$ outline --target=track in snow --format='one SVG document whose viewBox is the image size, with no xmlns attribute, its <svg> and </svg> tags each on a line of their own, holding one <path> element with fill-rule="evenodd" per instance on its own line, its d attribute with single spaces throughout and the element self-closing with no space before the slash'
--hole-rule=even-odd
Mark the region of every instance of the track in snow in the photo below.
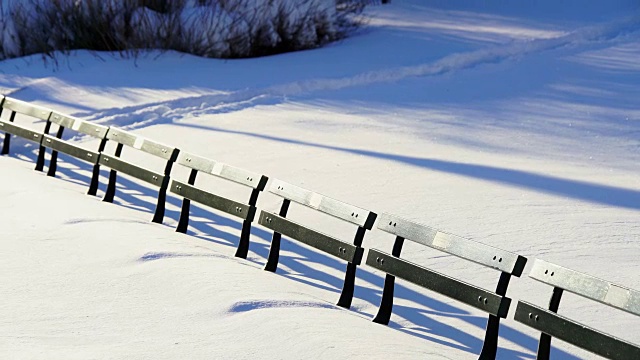
<svg viewBox="0 0 640 360">
<path fill-rule="evenodd" d="M 307 94 L 319 91 L 334 90 L 367 85 L 392 82 L 414 77 L 435 76 L 469 69 L 486 64 L 497 63 L 567 46 L 585 45 L 612 40 L 622 35 L 640 30 L 640 15 L 618 21 L 598 26 L 585 27 L 559 37 L 518 42 L 469 52 L 453 54 L 431 63 L 414 66 L 367 72 L 353 76 L 334 79 L 318 79 L 292 82 L 259 89 L 246 89 L 230 93 L 187 97 L 173 100 L 126 107 L 113 108 L 96 112 L 75 114 L 105 125 L 113 125 L 129 129 L 135 129 L 155 124 L 170 123 L 185 117 L 230 112 L 261 104 L 273 104 L 286 97 Z"/>
</svg>

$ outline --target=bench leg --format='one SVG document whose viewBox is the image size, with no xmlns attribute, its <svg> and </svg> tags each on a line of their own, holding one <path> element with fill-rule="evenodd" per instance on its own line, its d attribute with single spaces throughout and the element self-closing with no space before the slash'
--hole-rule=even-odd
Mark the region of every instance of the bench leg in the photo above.
<svg viewBox="0 0 640 360">
<path fill-rule="evenodd" d="M 152 222 L 161 224 L 163 221 L 165 212 L 166 200 L 166 192 L 168 188 L 170 179 L 170 175 L 173 164 L 174 158 L 167 161 L 164 172 L 164 180 L 160 188 L 158 196 L 158 200 L 156 208 Z"/>
<path fill-rule="evenodd" d="M 178 223 L 175 231 L 181 233 L 186 234 L 188 227 L 189 222 L 190 204 L 190 200 L 186 198 L 184 198 L 182 204 L 182 206 L 179 221 Z"/>
<path fill-rule="evenodd" d="M 36 166 L 33 170 L 38 171 L 42 172 L 44 168 L 45 157 L 46 151 L 46 147 L 40 145 L 36 162 Z"/>
<path fill-rule="evenodd" d="M 542 332 L 541 334 L 539 342 L 537 355 L 536 360 L 549 360 L 550 356 L 551 340 L 551 336 Z M 557 313 L 563 292 L 563 288 L 554 287 L 553 291 L 552 296 L 549 303 L 549 310 L 553 312 Z"/>
<path fill-rule="evenodd" d="M 349 309 L 352 303 L 353 297 L 354 296 L 355 280 L 357 268 L 357 265 L 353 263 L 348 263 L 347 265 L 343 287 L 337 306 Z"/>
<path fill-rule="evenodd" d="M 246 259 L 248 253 L 250 241 L 250 237 L 251 223 L 253 220 L 253 216 L 244 220 L 243 223 L 241 235 L 237 249 L 235 255 L 235 257 Z M 255 209 L 260 191 L 255 188 L 252 191 L 249 202 L 248 204 Z"/>
<path fill-rule="evenodd" d="M 55 177 L 56 171 L 57 171 L 57 167 L 58 151 L 54 150 L 53 149 L 51 156 L 51 160 L 50 158 L 48 173 L 47 171 L 47 176 Z M 64 127 L 59 127 L 58 131 L 56 135 L 57 138 L 60 139 L 62 138 Z"/>
<path fill-rule="evenodd" d="M 90 183 L 89 189 L 87 193 L 89 195 L 95 196 L 97 193 L 99 183 L 100 169 L 100 165 L 96 163 L 93 167 L 93 172 Z"/>
<path fill-rule="evenodd" d="M 176 228 L 176 232 L 186 234 L 188 228 L 190 209 L 190 200 L 186 198 L 183 198 L 183 201 L 179 220 L 178 224 Z M 192 169 L 188 181 L 188 185 L 195 185 L 196 178 L 199 170 Z"/>
<path fill-rule="evenodd" d="M 264 270 L 272 272 L 275 272 L 277 268 L 279 260 L 279 253 L 281 242 L 281 233 L 274 232 L 272 239 L 267 262 L 265 266 Z M 290 200 L 284 199 L 279 212 L 279 216 L 286 217 L 290 203 Z"/>
<path fill-rule="evenodd" d="M 10 151 L 10 146 L 11 134 L 5 132 L 2 149 L 0 153 L 0 155 L 8 155 Z M 16 114 L 13 110 L 11 114 L 9 121 L 14 122 Z"/>
<path fill-rule="evenodd" d="M 243 223 L 241 234 L 238 246 L 235 255 L 235 257 L 246 259 L 248 253 L 250 240 L 251 220 L 244 220 Z"/>
<path fill-rule="evenodd" d="M 343 284 L 343 288 L 337 306 L 349 309 L 351 305 L 354 294 L 356 272 L 358 263 L 360 265 L 361 257 L 353 263 L 348 263 L 345 274 L 345 278 Z M 361 246 L 365 235 L 366 229 L 362 227 L 359 227 L 354 238 L 354 245 L 361 250 Z"/>
<path fill-rule="evenodd" d="M 395 276 L 386 274 L 381 302 L 378 311 L 376 315 L 372 321 L 379 324 L 388 325 L 392 312 L 393 304 L 393 300 L 395 280 Z"/>
<path fill-rule="evenodd" d="M 49 164 L 49 168 L 47 172 L 47 176 L 54 177 L 55 177 L 57 169 L 57 165 L 58 151 L 53 150 L 51 156 L 50 162 Z"/>
<path fill-rule="evenodd" d="M 112 169 L 110 172 L 109 180 L 103 201 L 106 202 L 112 203 L 114 199 L 116 191 L 117 171 Z M 116 157 L 120 157 L 123 149 L 123 144 L 118 143 L 114 155 Z"/>
<path fill-rule="evenodd" d="M 486 330 L 485 337 L 482 350 L 479 357 L 479 360 L 484 360 L 495 359 L 497 354 L 497 350 L 500 318 L 493 315 L 489 315 Z"/>
<path fill-rule="evenodd" d="M 36 166 L 33 170 L 38 171 L 42 172 L 44 168 L 45 157 L 46 151 L 46 147 L 40 145 L 38 155 L 36 162 Z"/>
<path fill-rule="evenodd" d="M 114 199 L 116 191 L 117 171 L 113 170 L 110 170 L 109 180 L 103 201 L 106 202 L 112 203 Z"/>
<path fill-rule="evenodd" d="M 90 182 L 90 186 L 88 191 L 87 194 L 93 196 L 97 195 L 98 186 L 99 186 L 100 167 L 99 163 L 96 163 L 93 167 L 93 172 L 92 177 Z M 104 150 L 106 146 L 107 139 L 105 138 L 106 139 L 102 139 L 98 149 L 98 153 L 102 153 Z"/>
<path fill-rule="evenodd" d="M 485 338 L 482 350 L 478 358 L 482 360 L 489 359 L 495 359 L 497 354 L 500 318 L 493 315 L 489 315 L 485 334 Z M 498 284 L 496 288 L 496 294 L 503 296 L 505 296 L 507 291 L 508 285 L 512 275 L 503 271 L 500 276 Z"/>
<path fill-rule="evenodd" d="M 166 195 L 166 187 L 164 186 L 160 188 L 158 195 L 158 199 L 152 222 L 157 223 L 162 223 L 163 221 L 165 211 Z"/>
<path fill-rule="evenodd" d="M 35 169 L 33 170 L 39 171 L 43 171 L 44 167 L 46 150 L 46 146 L 40 145 Z M 44 133 L 45 134 L 49 134 L 50 129 L 52 124 L 51 121 L 47 121 L 45 126 Z"/>
<path fill-rule="evenodd" d="M 275 272 L 277 268 L 279 260 L 279 253 L 281 242 L 281 233 L 274 232 L 271 242 L 270 251 L 269 249 L 268 259 L 266 264 L 264 270 L 272 272 Z"/>
<path fill-rule="evenodd" d="M 381 302 L 379 307 L 378 312 L 372 321 L 381 324 L 388 325 L 392 312 L 395 281 L 395 276 L 388 274 L 386 274 Z M 397 236 L 392 249 L 392 256 L 399 257 L 405 240 L 403 237 Z"/>
<path fill-rule="evenodd" d="M 12 134 L 6 133 L 4 135 L 3 145 L 2 150 L 0 154 L 2 155 L 6 155 L 9 154 L 11 135 Z"/>
</svg>

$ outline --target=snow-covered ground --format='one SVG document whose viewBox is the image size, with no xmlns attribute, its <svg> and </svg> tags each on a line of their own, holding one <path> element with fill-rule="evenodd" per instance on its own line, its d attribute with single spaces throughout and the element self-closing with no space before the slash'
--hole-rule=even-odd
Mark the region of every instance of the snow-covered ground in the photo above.
<svg viewBox="0 0 640 360">
<path fill-rule="evenodd" d="M 640 10 L 636 2 L 550 1 L 514 5 L 498 1 L 464 5 L 441 1 L 398 1 L 369 9 L 370 25 L 355 36 L 322 49 L 256 59 L 229 61 L 203 59 L 175 53 L 150 54 L 134 60 L 80 52 L 59 60 L 58 68 L 44 67 L 38 57 L 0 62 L 0 92 L 104 124 L 124 127 L 179 148 L 277 178 L 379 213 L 388 212 L 532 258 L 539 258 L 640 290 L 640 103 Z M 0 158 L 1 272 L 4 276 L 0 292 L 0 358 L 430 358 L 471 359 L 480 351 L 486 319 L 479 311 L 399 281 L 392 323 L 387 328 L 370 322 L 378 304 L 384 275 L 365 266 L 359 268 L 353 311 L 336 308 L 344 263 L 297 244 L 285 241 L 277 275 L 263 271 L 271 233 L 255 225 L 248 261 L 233 259 L 240 223 L 201 208 L 195 210 L 188 236 L 173 233 L 181 200 L 170 196 L 164 226 L 149 223 L 155 202 L 155 191 L 129 178 L 119 178 L 118 207 L 84 195 L 90 167 L 62 155 L 59 181 L 31 171 L 35 147 L 16 139 L 12 144 L 13 156 Z M 559 312 L 627 340 L 640 344 L 640 318 L 566 293 Z M 402 257 L 490 289 L 496 285 L 498 273 L 417 245 L 407 244 Z M 539 334 L 512 320 L 514 305 L 501 329 L 499 359 L 533 358 Z M 552 288 L 524 277 L 513 280 L 507 296 L 546 305 Z M 290 213 L 294 220 L 314 221 L 328 233 L 351 239 L 354 229 L 295 206 Z M 363 246 L 391 250 L 392 236 L 375 230 L 367 235 Z M 590 354 L 554 340 L 554 358 L 593 358 Z M 246 190 L 202 178 L 198 183 L 243 197 Z M 276 212 L 279 199 L 264 193 L 258 207 Z M 176 167 L 176 178 L 185 179 L 188 171 Z M 97 145 L 91 139 L 75 138 L 89 146 Z"/>
</svg>

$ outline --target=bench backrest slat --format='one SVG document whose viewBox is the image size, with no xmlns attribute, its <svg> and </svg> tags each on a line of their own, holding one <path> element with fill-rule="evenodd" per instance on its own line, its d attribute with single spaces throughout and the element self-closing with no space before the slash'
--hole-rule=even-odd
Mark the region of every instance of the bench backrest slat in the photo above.
<svg viewBox="0 0 640 360">
<path fill-rule="evenodd" d="M 304 226 L 280 216 L 265 211 L 261 211 L 258 223 L 274 231 L 325 252 L 326 253 L 351 263 L 359 265 L 361 261 L 363 253 L 363 249 L 335 238 L 331 236 Z"/>
<path fill-rule="evenodd" d="M 107 139 L 112 140 L 127 146 L 141 148 L 142 142 L 144 139 L 135 134 L 119 129 L 111 127 L 107 134 Z M 140 138 L 140 142 L 138 146 L 136 146 L 136 140 Z"/>
<path fill-rule="evenodd" d="M 215 194 L 198 188 L 189 184 L 175 180 L 172 180 L 170 188 L 170 192 L 180 195 L 185 198 L 240 218 L 244 220 L 253 221 L 256 209 L 254 206 L 249 205 L 222 197 Z"/>
<path fill-rule="evenodd" d="M 181 152 L 176 162 L 181 165 L 190 168 L 231 181 L 260 190 L 260 191 L 264 190 L 267 182 L 267 178 L 260 174 L 239 168 L 234 167 L 229 165 L 190 153 L 185 152 Z"/>
<path fill-rule="evenodd" d="M 52 112 L 51 110 L 19 100 L 8 97 L 5 98 L 1 106 L 5 109 L 8 109 L 13 111 L 19 113 L 26 115 L 44 120 L 48 120 Z"/>
<path fill-rule="evenodd" d="M 18 126 L 4 120 L 0 120 L 0 130 L 23 138 L 33 142 L 40 143 L 42 139 L 42 134 L 38 132 Z"/>
<path fill-rule="evenodd" d="M 121 144 L 132 147 L 155 156 L 168 160 L 175 159 L 177 149 L 173 147 L 162 144 L 121 129 L 110 127 L 107 133 L 107 138 Z"/>
<path fill-rule="evenodd" d="M 284 198 L 317 210 L 340 219 L 353 223 L 367 229 L 371 229 L 375 220 L 376 214 L 369 211 L 322 195 L 273 178 L 270 186 L 269 191 L 274 194 Z"/>
<path fill-rule="evenodd" d="M 600 331 L 541 307 L 524 301 L 519 301 L 515 312 L 514 319 L 548 335 L 609 359 L 640 359 L 640 347 L 631 343 Z M 537 358 L 549 359 L 548 352 L 546 355 L 539 353 Z"/>
<path fill-rule="evenodd" d="M 100 154 L 97 152 L 85 149 L 69 143 L 49 135 L 44 135 L 42 145 L 57 151 L 64 153 L 93 164 L 98 164 Z"/>
<path fill-rule="evenodd" d="M 541 260 L 536 259 L 529 275 L 532 278 L 542 282 L 568 291 L 573 293 L 605 304 L 640 316 L 640 291 L 635 290 L 620 286 L 599 278 Z"/>
<path fill-rule="evenodd" d="M 84 120 L 61 114 L 56 112 L 52 112 L 50 119 L 51 122 L 63 127 L 100 139 L 104 139 L 106 137 L 109 127 L 101 125 L 92 123 Z"/>
<path fill-rule="evenodd" d="M 378 223 L 378 228 L 381 230 L 417 243 L 431 247 L 491 268 L 492 268 L 517 276 L 521 275 L 526 263 L 526 258 L 514 253 L 485 244 L 451 234 L 445 233 L 427 226 L 409 221 L 394 215 L 383 213 Z"/>
<path fill-rule="evenodd" d="M 383 271 L 389 274 L 413 283 L 427 289 L 434 291 L 499 317 L 505 318 L 510 306 L 511 299 L 505 297 L 490 291 L 416 264 L 409 261 L 375 249 L 370 249 L 367 256 L 366 264 L 372 267 Z"/>
<path fill-rule="evenodd" d="M 101 153 L 99 159 L 99 163 L 108 167 L 156 186 L 161 187 L 164 182 L 165 175 L 153 171 L 139 166 L 126 161 L 121 160 L 117 157 L 115 157 Z"/>
</svg>

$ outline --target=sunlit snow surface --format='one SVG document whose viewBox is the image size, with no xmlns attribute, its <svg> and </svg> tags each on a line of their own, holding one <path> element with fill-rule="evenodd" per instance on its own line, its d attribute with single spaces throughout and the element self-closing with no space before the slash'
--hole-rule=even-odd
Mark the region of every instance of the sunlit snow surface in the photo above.
<svg viewBox="0 0 640 360">
<path fill-rule="evenodd" d="M 532 258 L 536 257 L 640 290 L 640 61 L 640 11 L 634 2 L 537 1 L 528 6 L 484 1 L 479 5 L 461 5 L 443 1 L 395 1 L 390 5 L 368 8 L 369 24 L 353 37 L 321 49 L 249 60 L 210 60 L 174 53 L 144 55 L 136 60 L 83 52 L 59 58 L 55 68 L 36 57 L 0 62 L 0 89 L 5 94 L 108 125 L 120 126 L 182 149 L 284 180 L 379 213 L 388 212 Z M 359 269 L 353 311 L 335 308 L 345 264 L 301 245 L 285 241 L 277 276 L 263 271 L 271 233 L 256 225 L 248 261 L 233 259 L 240 223 L 197 207 L 192 213 L 190 236 L 173 233 L 180 209 L 180 199 L 170 197 L 164 226 L 149 223 L 155 202 L 155 190 L 121 176 L 116 206 L 85 195 L 90 167 L 61 155 L 58 181 L 32 171 L 36 148 L 14 138 L 11 157 L 0 157 L 0 271 L 4 275 L 0 295 L 0 358 L 284 358 L 474 358 L 482 344 L 485 316 L 481 312 L 399 281 L 392 323 L 388 328 L 369 322 L 377 310 L 384 275 L 364 266 Z M 566 293 L 559 312 L 630 341 L 640 344 L 640 319 Z M 408 243 L 402 257 L 490 289 L 496 286 L 499 273 Z M 512 321 L 514 306 L 501 326 L 499 359 L 534 358 L 538 333 Z M 552 288 L 524 277 L 512 280 L 507 296 L 546 306 Z M 356 229 L 295 206 L 290 215 L 349 241 Z M 366 236 L 364 246 L 390 251 L 394 237 L 374 230 Z M 593 358 L 590 354 L 554 340 L 552 358 Z M 202 177 L 197 184 L 238 197 L 249 196 L 246 190 Z M 280 199 L 264 193 L 258 206 L 276 212 Z M 150 167 L 162 166 L 130 151 L 124 158 L 146 161 Z M 72 139 L 92 148 L 98 143 L 82 137 Z M 186 179 L 188 170 L 175 168 L 176 179 Z"/>
</svg>

